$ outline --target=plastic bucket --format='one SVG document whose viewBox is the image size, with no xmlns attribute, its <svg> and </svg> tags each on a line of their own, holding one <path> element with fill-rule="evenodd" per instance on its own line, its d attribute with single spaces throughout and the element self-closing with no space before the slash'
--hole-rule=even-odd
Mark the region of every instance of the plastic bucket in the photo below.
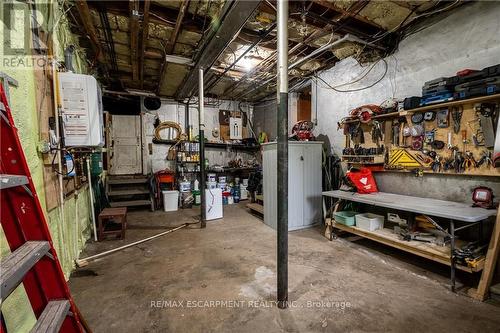
<svg viewBox="0 0 500 333">
<path fill-rule="evenodd" d="M 179 192 L 174 190 L 175 191 L 163 191 L 162 190 L 164 211 L 166 212 L 171 211 L 177 211 L 178 208 Z"/>
</svg>

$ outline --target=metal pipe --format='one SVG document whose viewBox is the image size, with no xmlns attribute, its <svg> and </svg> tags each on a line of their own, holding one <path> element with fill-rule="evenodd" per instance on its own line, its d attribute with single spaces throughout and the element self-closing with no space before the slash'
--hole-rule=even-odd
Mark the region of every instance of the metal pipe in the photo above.
<svg viewBox="0 0 500 333">
<path fill-rule="evenodd" d="M 261 36 L 256 40 L 229 66 L 212 82 L 208 85 L 207 90 L 208 91 L 223 78 L 224 75 L 231 69 L 250 51 L 254 48 L 271 32 L 275 29 L 276 25 L 274 22 L 266 31 L 259 35 Z"/>
<path fill-rule="evenodd" d="M 327 44 L 317 49 L 309 54 L 303 58 L 290 65 L 288 68 L 290 70 L 301 64 L 305 61 L 321 53 L 334 46 L 346 41 L 349 41 L 365 45 L 376 48 L 383 49 L 383 48 L 372 43 L 367 42 L 355 36 L 350 34 L 346 34 L 345 36 L 337 40 Z"/>
<path fill-rule="evenodd" d="M 277 5 L 278 41 L 277 47 L 278 51 L 277 74 L 277 97 L 278 101 L 277 120 L 277 131 L 278 135 L 277 152 L 277 215 L 277 299 L 278 307 L 282 309 L 287 308 L 288 298 L 288 67 L 288 0 L 278 0 Z"/>
<path fill-rule="evenodd" d="M 204 118 L 204 71 L 201 67 L 199 70 L 199 109 L 198 107 L 199 115 L 199 147 L 200 167 L 200 171 L 201 209 L 201 228 L 206 228 L 206 210 L 205 179 L 206 179 L 205 172 L 205 156 L 204 129 L 205 127 Z"/>
<path fill-rule="evenodd" d="M 108 255 L 130 247 L 149 241 L 162 236 L 168 234 L 185 227 L 190 224 L 186 223 L 185 224 L 149 237 L 129 244 L 124 245 L 120 247 L 113 249 L 94 255 L 84 258 L 75 260 L 75 262 L 78 267 L 82 267 L 87 266 L 89 262 L 94 260 Z"/>
</svg>

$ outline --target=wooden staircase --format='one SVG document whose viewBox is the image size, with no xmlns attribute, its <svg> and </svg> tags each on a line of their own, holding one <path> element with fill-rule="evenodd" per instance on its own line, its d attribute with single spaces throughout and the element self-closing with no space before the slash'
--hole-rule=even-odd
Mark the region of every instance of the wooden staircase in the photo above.
<svg viewBox="0 0 500 333">
<path fill-rule="evenodd" d="M 145 206 L 150 206 L 151 211 L 154 211 L 154 197 L 150 187 L 148 176 L 126 175 L 121 175 L 119 176 L 109 176 L 106 183 L 106 191 L 111 207 L 122 207 Z"/>
</svg>

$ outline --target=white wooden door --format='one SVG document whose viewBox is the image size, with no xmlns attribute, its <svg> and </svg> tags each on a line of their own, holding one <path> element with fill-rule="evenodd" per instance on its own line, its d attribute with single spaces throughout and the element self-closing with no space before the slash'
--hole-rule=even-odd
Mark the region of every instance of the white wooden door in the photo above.
<svg viewBox="0 0 500 333">
<path fill-rule="evenodd" d="M 111 121 L 111 133 L 112 143 L 111 147 L 110 170 L 110 175 L 142 174 L 142 154 L 141 131 L 141 121 L 140 116 L 133 116 L 113 115 Z"/>
</svg>

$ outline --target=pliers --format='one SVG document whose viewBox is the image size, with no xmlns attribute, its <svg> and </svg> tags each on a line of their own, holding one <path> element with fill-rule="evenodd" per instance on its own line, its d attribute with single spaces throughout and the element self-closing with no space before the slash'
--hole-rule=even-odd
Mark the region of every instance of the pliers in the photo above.
<svg viewBox="0 0 500 333">
<path fill-rule="evenodd" d="M 463 161 L 462 168 L 464 170 L 469 170 L 473 167 L 477 167 L 477 163 L 475 159 L 474 158 L 473 154 L 471 151 L 467 151 L 465 155 L 465 157 Z"/>
<path fill-rule="evenodd" d="M 491 158 L 491 151 L 483 151 L 482 156 L 477 162 L 476 165 L 478 167 L 482 166 L 485 162 L 488 168 L 490 168 L 493 166 L 493 162 Z"/>
</svg>

